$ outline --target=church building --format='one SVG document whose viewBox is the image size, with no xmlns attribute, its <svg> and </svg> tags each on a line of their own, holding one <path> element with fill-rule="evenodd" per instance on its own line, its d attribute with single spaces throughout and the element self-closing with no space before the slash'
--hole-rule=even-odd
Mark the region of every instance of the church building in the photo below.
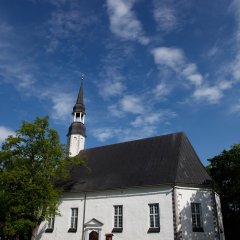
<svg viewBox="0 0 240 240">
<path fill-rule="evenodd" d="M 86 136 L 85 117 L 85 108 L 83 94 L 83 85 L 81 84 L 79 94 L 73 110 L 73 120 L 68 132 L 69 155 L 87 159 L 87 168 L 78 165 L 71 168 L 69 179 L 63 185 L 64 191 L 59 206 L 60 216 L 53 216 L 40 225 L 37 238 L 43 240 L 129 240 L 133 239 L 140 240 L 178 240 L 182 239 L 189 240 L 224 240 L 223 226 L 219 196 L 213 189 L 213 182 L 204 167 L 184 132 L 180 132 L 159 136 L 87 149 L 84 148 Z"/>
</svg>

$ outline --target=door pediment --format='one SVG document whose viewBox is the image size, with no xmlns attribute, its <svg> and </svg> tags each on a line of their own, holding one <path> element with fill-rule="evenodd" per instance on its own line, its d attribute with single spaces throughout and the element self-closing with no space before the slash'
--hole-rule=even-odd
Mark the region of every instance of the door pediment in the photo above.
<svg viewBox="0 0 240 240">
<path fill-rule="evenodd" d="M 98 220 L 94 218 L 91 219 L 91 220 L 86 223 L 85 222 L 85 226 L 84 224 L 85 228 L 99 228 L 103 226 L 103 223 Z"/>
</svg>

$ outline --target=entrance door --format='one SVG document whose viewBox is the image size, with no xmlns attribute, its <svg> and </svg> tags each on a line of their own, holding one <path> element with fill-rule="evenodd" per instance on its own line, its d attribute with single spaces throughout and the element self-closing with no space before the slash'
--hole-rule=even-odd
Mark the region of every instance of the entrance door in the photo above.
<svg viewBox="0 0 240 240">
<path fill-rule="evenodd" d="M 98 232 L 94 231 L 92 231 L 89 235 L 89 240 L 99 240 L 99 236 Z"/>
</svg>

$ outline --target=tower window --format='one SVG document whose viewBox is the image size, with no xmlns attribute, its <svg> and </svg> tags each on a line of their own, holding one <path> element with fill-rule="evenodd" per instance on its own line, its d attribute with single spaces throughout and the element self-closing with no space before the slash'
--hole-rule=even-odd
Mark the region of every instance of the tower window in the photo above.
<svg viewBox="0 0 240 240">
<path fill-rule="evenodd" d="M 76 113 L 76 121 L 79 122 L 80 122 L 80 113 Z"/>
</svg>

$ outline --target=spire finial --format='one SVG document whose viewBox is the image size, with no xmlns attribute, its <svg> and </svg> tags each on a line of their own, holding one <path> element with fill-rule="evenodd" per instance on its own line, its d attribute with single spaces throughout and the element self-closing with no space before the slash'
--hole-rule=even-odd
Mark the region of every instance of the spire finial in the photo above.
<svg viewBox="0 0 240 240">
<path fill-rule="evenodd" d="M 85 75 L 83 74 L 81 74 L 81 82 L 83 82 Z"/>
</svg>

